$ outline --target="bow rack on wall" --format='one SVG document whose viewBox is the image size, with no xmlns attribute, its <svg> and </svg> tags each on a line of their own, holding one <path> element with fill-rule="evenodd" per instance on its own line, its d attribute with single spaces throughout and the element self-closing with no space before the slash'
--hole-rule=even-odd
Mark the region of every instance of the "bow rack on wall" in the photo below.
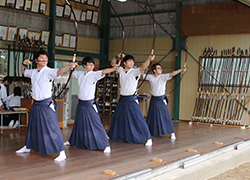
<svg viewBox="0 0 250 180">
<path fill-rule="evenodd" d="M 249 63 L 250 58 L 249 51 L 238 48 L 236 51 L 234 47 L 232 49 L 222 50 L 220 56 L 217 55 L 217 50 L 213 50 L 213 48 L 209 48 L 204 50 L 203 55 L 199 59 L 200 63 L 199 86 L 197 93 L 196 101 L 192 117 L 192 122 L 198 123 L 215 124 L 234 126 L 246 126 L 247 122 L 247 118 L 249 113 L 245 113 L 245 118 L 243 118 L 244 110 L 247 110 L 249 105 L 250 97 L 248 93 L 248 89 L 250 84 L 250 74 L 249 70 L 250 62 Z"/>
</svg>

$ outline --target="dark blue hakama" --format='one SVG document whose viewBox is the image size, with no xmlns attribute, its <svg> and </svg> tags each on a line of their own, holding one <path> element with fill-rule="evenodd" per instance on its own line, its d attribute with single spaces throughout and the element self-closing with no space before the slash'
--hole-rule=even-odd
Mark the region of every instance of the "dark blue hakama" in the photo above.
<svg viewBox="0 0 250 180">
<path fill-rule="evenodd" d="M 120 96 L 120 98 L 116 108 L 115 111 L 114 117 L 113 117 L 110 129 L 108 133 L 109 137 L 113 140 L 131 143 L 141 143 L 151 138 L 149 130 L 145 120 L 141 112 L 139 104 L 135 101 L 137 97 L 135 97 L 131 95 L 132 96 Z"/>
<path fill-rule="evenodd" d="M 81 148 L 92 150 L 103 149 L 109 146 L 110 146 L 107 138 L 107 134 L 101 122 L 100 116 L 99 115 L 95 110 L 93 106 L 93 104 L 94 100 L 90 100 L 86 101 L 79 100 L 76 111 L 76 115 L 73 129 L 69 140 L 70 144 L 71 145 L 76 147 Z"/>
<path fill-rule="evenodd" d="M 56 112 L 51 109 L 48 105 L 51 101 L 53 99 L 49 98 L 41 101 L 35 101 L 33 102 L 29 118 L 29 121 L 27 129 L 26 140 L 25 144 L 28 148 L 40 153 L 40 155 L 46 155 L 50 154 L 57 153 L 64 150 L 63 139 L 63 138 L 58 122 Z"/>
<path fill-rule="evenodd" d="M 151 99 L 148 112 L 147 118 L 147 122 L 151 135 L 156 136 L 167 134 L 174 133 L 173 123 L 171 117 L 169 113 L 168 107 L 164 102 L 165 95 L 161 96 L 152 96 Z"/>
</svg>

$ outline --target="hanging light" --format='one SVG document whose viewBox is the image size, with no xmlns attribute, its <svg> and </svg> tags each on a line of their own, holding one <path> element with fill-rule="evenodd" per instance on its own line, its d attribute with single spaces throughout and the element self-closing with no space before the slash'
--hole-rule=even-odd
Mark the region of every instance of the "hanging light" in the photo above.
<svg viewBox="0 0 250 180">
<path fill-rule="evenodd" d="M 126 2 L 126 0 L 116 0 L 119 2 Z"/>
</svg>

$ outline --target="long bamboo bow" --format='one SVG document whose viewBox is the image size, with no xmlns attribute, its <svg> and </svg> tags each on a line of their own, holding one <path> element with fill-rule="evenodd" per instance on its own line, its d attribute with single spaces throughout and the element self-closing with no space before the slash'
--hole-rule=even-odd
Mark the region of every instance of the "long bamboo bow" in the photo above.
<svg viewBox="0 0 250 180">
<path fill-rule="evenodd" d="M 154 52 L 155 48 L 154 50 L 155 42 L 155 34 L 156 24 L 153 12 L 150 5 L 149 6 L 148 0 L 145 0 L 147 4 L 147 5 L 149 8 L 151 13 L 151 17 L 153 20 L 153 39 L 152 46 L 151 55 L 154 55 Z M 149 68 L 147 68 L 148 70 L 145 76 L 142 81 L 139 85 L 135 92 L 134 92 L 133 96 L 134 96 L 145 81 L 149 73 L 152 68 L 152 66 L 151 64 Z"/>
<path fill-rule="evenodd" d="M 75 42 L 74 53 L 72 62 L 75 62 L 76 58 L 77 44 L 78 28 L 76 17 L 73 9 L 71 5 L 68 0 L 65 0 L 66 2 L 69 6 L 73 15 L 75 27 Z M 58 94 L 57 96 L 53 98 L 54 99 L 50 102 L 49 107 L 53 101 L 58 98 L 67 87 L 69 82 L 70 82 L 71 76 L 72 78 L 72 73 L 73 73 L 75 69 L 73 68 L 71 68 L 69 76 L 66 83 L 65 84 L 63 88 Z"/>
<path fill-rule="evenodd" d="M 122 44 L 121 48 L 120 55 L 117 60 L 118 62 L 118 64 L 116 65 L 120 66 L 122 57 L 123 55 L 124 48 L 125 34 L 123 24 L 119 16 L 112 5 L 110 1 L 110 0 L 107 1 L 109 2 L 110 6 L 114 12 L 118 19 L 120 23 L 122 31 Z M 110 86 L 95 100 L 97 101 L 110 89 L 113 84 L 114 81 L 116 77 L 116 74 L 111 81 Z"/>
</svg>

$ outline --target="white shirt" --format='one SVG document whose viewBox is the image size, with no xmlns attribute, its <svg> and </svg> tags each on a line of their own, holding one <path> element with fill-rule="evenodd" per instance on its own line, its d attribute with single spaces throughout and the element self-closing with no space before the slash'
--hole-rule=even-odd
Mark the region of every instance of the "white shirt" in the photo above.
<svg viewBox="0 0 250 180">
<path fill-rule="evenodd" d="M 173 78 L 171 76 L 170 78 L 170 73 L 166 74 L 162 74 L 157 77 L 154 75 L 148 74 L 146 78 L 150 83 L 151 87 L 151 94 L 154 96 L 160 96 L 165 95 L 166 87 L 166 82 L 171 79 Z M 146 75 L 144 73 L 143 77 L 144 79 Z"/>
<path fill-rule="evenodd" d="M 10 99 L 14 97 L 14 93 L 12 94 L 7 97 L 6 103 L 6 107 L 9 107 L 9 103 Z"/>
<path fill-rule="evenodd" d="M 2 98 L 5 103 L 7 99 L 7 93 L 6 88 L 1 82 L 0 84 L 0 88 L 1 86 L 0 91 L 0 98 L 1 100 Z"/>
<path fill-rule="evenodd" d="M 120 72 L 119 70 L 120 84 L 120 94 L 125 96 L 132 95 L 135 93 L 137 86 L 138 82 L 140 78 L 139 76 L 143 73 L 140 72 L 140 68 L 136 68 L 136 69 L 131 68 L 130 70 L 126 72 L 124 68 L 121 67 Z"/>
<path fill-rule="evenodd" d="M 11 95 L 6 98 L 8 99 L 6 103 L 6 106 L 9 107 L 21 107 L 21 98 L 22 100 L 23 96 L 14 96 L 14 94 Z"/>
<path fill-rule="evenodd" d="M 96 86 L 97 81 L 105 77 L 105 75 L 102 76 L 102 70 L 98 71 L 91 71 L 86 74 L 85 75 L 85 71 L 74 71 L 72 75 L 74 78 L 78 79 L 79 90 L 78 97 L 81 100 L 90 100 L 95 98 L 95 94 Z"/>
<path fill-rule="evenodd" d="M 57 74 L 58 69 L 52 69 L 46 66 L 45 65 L 38 73 L 38 69 L 26 70 L 24 74 L 25 77 L 27 77 L 31 78 L 32 88 L 32 92 L 31 94 L 33 99 L 37 100 L 38 101 L 44 100 L 44 99 L 52 97 L 52 80 L 58 77 Z"/>
</svg>

